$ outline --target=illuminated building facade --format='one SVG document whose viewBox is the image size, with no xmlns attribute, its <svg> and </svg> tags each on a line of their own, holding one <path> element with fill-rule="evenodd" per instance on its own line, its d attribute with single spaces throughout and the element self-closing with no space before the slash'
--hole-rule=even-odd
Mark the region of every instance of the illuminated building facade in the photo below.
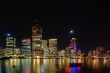
<svg viewBox="0 0 110 73">
<path fill-rule="evenodd" d="M 49 56 L 57 56 L 57 39 L 49 39 Z"/>
<path fill-rule="evenodd" d="M 49 56 L 49 53 L 48 44 L 47 40 L 42 40 L 42 42 L 43 54 L 45 56 Z"/>
<path fill-rule="evenodd" d="M 73 37 L 70 41 L 70 48 L 76 50 L 77 50 L 76 47 L 76 39 L 74 38 Z"/>
<path fill-rule="evenodd" d="M 20 48 L 16 48 L 15 51 L 17 56 L 20 55 L 21 55 Z"/>
<path fill-rule="evenodd" d="M 8 56 L 7 49 L 1 49 L 0 52 L 0 56 Z"/>
<path fill-rule="evenodd" d="M 76 44 L 76 40 L 77 39 L 73 38 L 70 40 L 70 44 L 66 47 L 66 52 L 67 50 L 66 55 L 68 57 L 72 57 L 76 56 L 77 52 Z"/>
<path fill-rule="evenodd" d="M 64 50 L 62 50 L 60 51 L 58 56 L 63 57 L 67 56 L 66 55 L 65 52 L 67 51 Z"/>
<path fill-rule="evenodd" d="M 31 40 L 28 38 L 26 38 L 22 40 L 22 55 L 26 56 L 30 56 L 31 54 Z"/>
<path fill-rule="evenodd" d="M 16 54 L 16 50 L 15 52 L 16 48 L 16 39 L 13 35 L 9 34 L 6 34 L 6 47 L 8 55 L 15 55 Z"/>
<path fill-rule="evenodd" d="M 32 50 L 33 56 L 42 56 L 43 55 L 42 42 L 42 29 L 39 25 L 38 27 L 38 24 L 34 26 L 32 26 Z"/>
</svg>

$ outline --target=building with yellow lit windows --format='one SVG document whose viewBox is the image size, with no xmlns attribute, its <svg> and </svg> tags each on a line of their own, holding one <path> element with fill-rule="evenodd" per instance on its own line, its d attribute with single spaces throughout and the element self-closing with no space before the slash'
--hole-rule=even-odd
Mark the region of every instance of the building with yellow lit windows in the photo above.
<svg viewBox="0 0 110 73">
<path fill-rule="evenodd" d="M 33 26 L 32 27 L 32 53 L 34 57 L 38 56 L 42 56 L 43 55 L 42 42 L 42 28 L 37 24 Z"/>
<path fill-rule="evenodd" d="M 25 56 L 31 56 L 31 42 L 30 38 L 24 38 L 23 40 L 22 38 L 22 43 L 21 54 Z"/>
<path fill-rule="evenodd" d="M 49 56 L 57 56 L 57 39 L 55 38 L 53 39 L 49 39 Z"/>
<path fill-rule="evenodd" d="M 7 35 L 6 33 L 6 45 L 7 55 L 15 55 L 16 53 L 16 39 L 14 35 L 8 33 Z"/>
</svg>

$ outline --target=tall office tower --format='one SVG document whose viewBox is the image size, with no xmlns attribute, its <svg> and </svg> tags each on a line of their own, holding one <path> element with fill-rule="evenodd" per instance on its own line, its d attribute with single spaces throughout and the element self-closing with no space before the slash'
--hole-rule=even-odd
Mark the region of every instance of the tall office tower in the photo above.
<svg viewBox="0 0 110 73">
<path fill-rule="evenodd" d="M 43 53 L 44 56 L 49 56 L 49 53 L 48 44 L 47 40 L 42 40 L 42 47 L 44 52 Z"/>
<path fill-rule="evenodd" d="M 76 47 L 76 39 L 74 38 L 73 37 L 70 41 L 70 48 L 76 50 L 77 50 Z"/>
<path fill-rule="evenodd" d="M 42 28 L 37 24 L 34 26 L 32 26 L 32 52 L 34 57 L 37 56 L 42 56 L 43 52 L 42 47 Z"/>
<path fill-rule="evenodd" d="M 31 56 L 31 42 L 30 38 L 25 38 L 23 39 L 22 40 L 22 50 L 21 51 L 22 55 L 27 56 Z"/>
<path fill-rule="evenodd" d="M 8 55 L 15 55 L 16 54 L 15 49 L 16 51 L 16 40 L 15 36 L 10 34 L 6 34 L 6 48 L 8 52 L 7 51 Z"/>
<path fill-rule="evenodd" d="M 57 56 L 57 39 L 49 39 L 49 56 Z"/>
<path fill-rule="evenodd" d="M 74 38 L 73 37 L 70 41 L 69 45 L 66 47 L 67 53 L 66 51 L 67 55 L 66 53 L 67 57 L 72 57 L 76 56 L 77 52 L 76 45 L 76 39 Z"/>
</svg>

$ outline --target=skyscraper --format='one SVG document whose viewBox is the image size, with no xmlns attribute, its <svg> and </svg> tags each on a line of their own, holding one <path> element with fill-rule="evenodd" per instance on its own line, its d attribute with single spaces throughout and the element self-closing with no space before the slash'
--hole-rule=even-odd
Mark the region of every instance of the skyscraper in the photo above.
<svg viewBox="0 0 110 73">
<path fill-rule="evenodd" d="M 42 47 L 42 28 L 37 24 L 34 26 L 32 26 L 32 50 L 33 56 L 42 56 L 43 52 Z"/>
<path fill-rule="evenodd" d="M 7 51 L 8 55 L 15 55 L 16 45 L 16 39 L 14 35 L 8 33 L 7 35 L 6 33 L 6 48 L 8 52 Z"/>
<path fill-rule="evenodd" d="M 74 38 L 73 37 L 70 41 L 69 45 L 66 47 L 67 53 L 66 52 L 67 57 L 74 57 L 77 53 L 76 43 L 76 39 Z"/>
<path fill-rule="evenodd" d="M 49 56 L 49 53 L 48 44 L 47 40 L 42 40 L 42 42 L 43 54 L 45 56 Z"/>
<path fill-rule="evenodd" d="M 55 38 L 53 39 L 49 39 L 49 55 L 52 56 L 56 56 L 57 54 L 57 39 Z"/>
<path fill-rule="evenodd" d="M 22 41 L 22 55 L 26 56 L 30 56 L 31 54 L 31 42 L 30 38 L 24 38 Z"/>
<path fill-rule="evenodd" d="M 76 50 L 77 50 L 76 47 L 76 38 L 72 38 L 70 41 L 70 48 Z"/>
</svg>

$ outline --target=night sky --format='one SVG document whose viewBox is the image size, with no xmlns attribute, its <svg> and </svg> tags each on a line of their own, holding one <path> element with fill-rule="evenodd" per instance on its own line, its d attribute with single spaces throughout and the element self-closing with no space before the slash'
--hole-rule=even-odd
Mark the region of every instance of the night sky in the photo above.
<svg viewBox="0 0 110 73">
<path fill-rule="evenodd" d="M 110 8 L 106 5 L 108 5 L 107 2 L 95 2 L 82 1 L 78 1 L 74 2 L 62 2 L 56 3 L 58 2 L 53 2 L 49 3 L 47 2 L 41 3 L 43 2 L 37 3 L 33 3 L 35 4 L 29 3 L 25 3 L 25 2 L 21 4 L 17 3 L 16 5 L 16 3 L 12 5 L 7 6 L 3 5 L 0 11 L 0 45 L 3 46 L 4 44 L 3 39 L 4 36 L 8 31 L 13 33 L 17 36 L 18 42 L 19 40 L 18 45 L 20 45 L 20 43 L 19 39 L 24 38 L 22 37 L 31 35 L 31 26 L 35 24 L 36 19 L 40 20 L 39 21 L 39 25 L 42 26 L 43 30 L 43 38 L 46 39 L 53 37 L 57 37 L 58 39 L 59 49 L 61 49 L 65 47 L 72 36 L 76 37 L 77 41 L 77 44 L 78 48 L 85 50 L 94 49 L 98 46 L 103 46 L 108 49 L 110 48 L 110 25 Z M 74 35 L 71 35 L 69 32 L 71 29 L 75 31 Z"/>
</svg>

